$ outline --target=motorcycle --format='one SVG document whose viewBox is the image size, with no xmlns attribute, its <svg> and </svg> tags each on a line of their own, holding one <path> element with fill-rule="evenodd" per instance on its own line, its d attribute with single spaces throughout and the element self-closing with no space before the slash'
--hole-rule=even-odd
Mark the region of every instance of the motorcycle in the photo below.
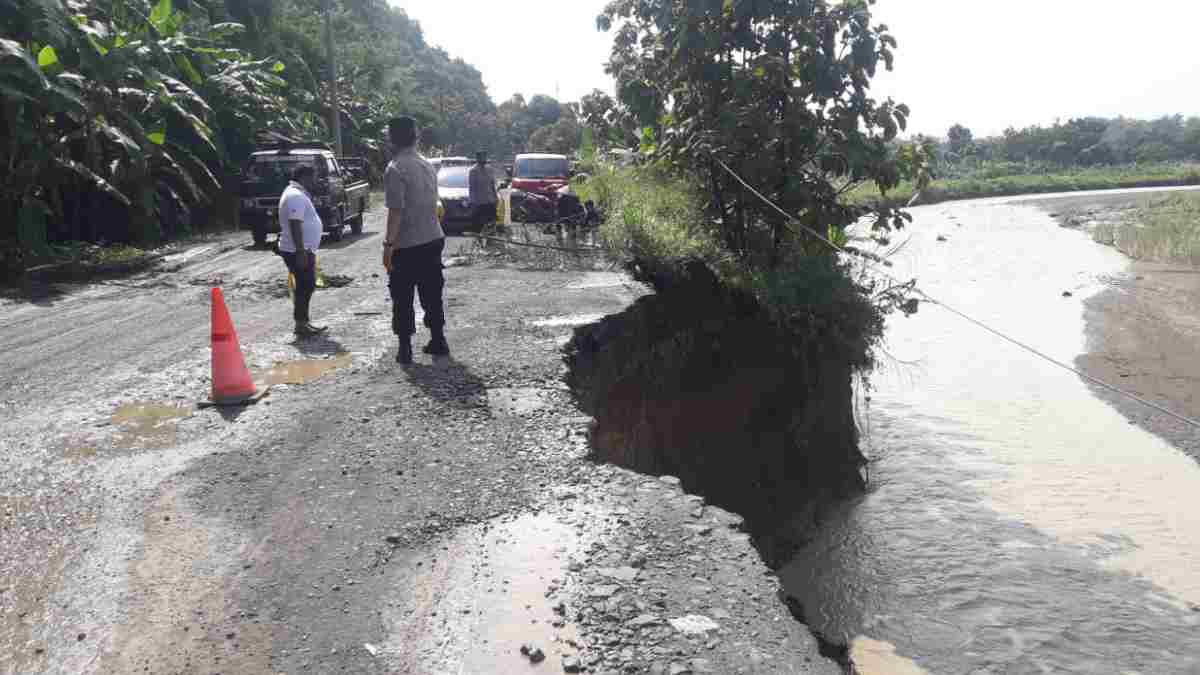
<svg viewBox="0 0 1200 675">
<path fill-rule="evenodd" d="M 513 189 L 510 197 L 513 221 L 525 223 L 541 223 L 552 222 L 556 219 L 557 209 L 556 200 L 541 194 Z"/>
</svg>

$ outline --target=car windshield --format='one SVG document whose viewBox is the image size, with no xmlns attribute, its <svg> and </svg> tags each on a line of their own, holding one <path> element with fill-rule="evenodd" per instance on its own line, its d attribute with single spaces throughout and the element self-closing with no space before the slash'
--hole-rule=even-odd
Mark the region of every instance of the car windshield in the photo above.
<svg viewBox="0 0 1200 675">
<path fill-rule="evenodd" d="M 290 179 L 291 173 L 298 165 L 305 164 L 316 167 L 315 156 L 283 155 L 269 155 L 256 157 L 247 166 L 245 174 L 248 179 L 268 181 L 285 181 Z"/>
<path fill-rule="evenodd" d="M 467 188 L 469 167 L 452 167 L 441 169 L 438 174 L 438 183 L 439 187 L 457 188 Z"/>
<path fill-rule="evenodd" d="M 521 158 L 516 160 L 514 174 L 518 178 L 558 178 L 567 176 L 568 165 L 565 158 Z"/>
</svg>

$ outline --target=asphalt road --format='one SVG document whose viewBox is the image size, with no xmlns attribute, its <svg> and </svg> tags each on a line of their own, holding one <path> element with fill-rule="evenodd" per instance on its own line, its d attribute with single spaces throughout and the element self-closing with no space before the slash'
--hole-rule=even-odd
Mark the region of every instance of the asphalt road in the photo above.
<svg viewBox="0 0 1200 675">
<path fill-rule="evenodd" d="M 272 622 L 271 636 L 236 628 L 246 592 L 235 577 L 257 564 L 264 593 L 288 592 L 284 614 L 304 613 L 312 581 L 295 591 L 299 579 L 354 567 L 340 558 L 366 543 L 347 530 L 316 524 L 352 517 L 355 505 L 312 500 L 312 491 L 345 481 L 380 451 L 395 447 L 396 424 L 375 439 L 360 434 L 396 397 L 366 398 L 374 368 L 394 366 L 389 301 L 380 258 L 382 219 L 378 211 L 370 215 L 363 234 L 324 244 L 319 256 L 322 273 L 349 277 L 349 286 L 319 290 L 313 300 L 314 320 L 330 325 L 329 338 L 298 340 L 293 336 L 285 268 L 276 255 L 249 247 L 249 234 L 228 235 L 191 248 L 166 260 L 160 269 L 128 279 L 76 287 L 64 286 L 37 300 L 4 300 L 0 308 L 0 422 L 4 429 L 0 451 L 0 672 L 117 672 L 183 670 L 258 673 L 278 665 L 260 659 L 287 659 L 261 641 L 275 642 L 288 619 Z M 239 411 L 198 411 L 194 405 L 209 393 L 210 287 L 223 287 L 247 361 L 257 377 L 293 382 L 325 372 L 320 381 L 276 387 L 263 405 Z M 422 387 L 464 387 L 469 396 L 483 395 L 482 384 L 457 367 L 431 374 L 419 364 L 402 397 L 424 397 Z M 401 478 L 394 456 L 374 489 L 391 494 Z M 302 633 L 283 639 L 302 655 L 323 638 Z M 467 290 L 450 288 L 446 296 L 453 317 Z M 361 508 L 379 528 L 393 527 L 381 510 Z M 412 508 L 442 495 L 413 492 L 405 508 Z M 287 543 L 264 554 L 264 541 L 287 532 Z M 469 240 L 450 238 L 446 257 L 460 253 Z M 347 456 L 346 425 L 354 424 L 354 457 Z M 271 563 L 289 555 L 298 568 Z M 339 576 L 318 589 L 323 599 Z"/>
<path fill-rule="evenodd" d="M 294 338 L 283 263 L 271 253 L 248 248 L 248 235 L 230 235 L 188 248 L 149 273 L 0 303 L 0 640 L 0 672 L 9 675 L 119 673 L 412 673 L 617 672 L 834 673 L 837 667 L 819 657 L 815 641 L 775 596 L 777 586 L 733 516 L 682 492 L 677 479 L 649 477 L 586 461 L 589 418 L 580 415 L 562 381 L 561 349 L 575 326 L 624 309 L 642 290 L 615 272 L 582 269 L 533 271 L 525 264 L 492 264 L 480 256 L 455 260 L 466 240 L 449 241 L 446 300 L 451 358 L 434 360 L 420 353 L 410 368 L 396 364 L 376 211 L 361 235 L 323 248 L 319 266 L 337 285 L 315 293 L 312 317 L 331 328 L 322 339 Z M 222 286 L 247 362 L 258 378 L 277 383 L 262 403 L 239 409 L 196 409 L 210 390 L 210 287 Z"/>
</svg>

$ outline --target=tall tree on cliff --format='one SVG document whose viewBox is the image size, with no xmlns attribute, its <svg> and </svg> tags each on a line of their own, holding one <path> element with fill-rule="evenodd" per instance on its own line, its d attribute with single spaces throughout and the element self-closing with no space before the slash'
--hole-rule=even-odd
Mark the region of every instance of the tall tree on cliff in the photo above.
<svg viewBox="0 0 1200 675">
<path fill-rule="evenodd" d="M 870 83 L 880 66 L 892 68 L 896 42 L 885 26 L 872 24 L 871 0 L 733 0 L 698 2 L 687 0 L 611 0 L 597 20 L 600 30 L 617 29 L 607 71 L 616 78 L 618 98 L 643 125 L 643 151 L 700 177 L 709 188 L 712 213 L 728 249 L 750 269 L 775 269 L 789 255 L 830 255 L 827 247 L 797 232 L 776 210 L 750 194 L 716 163 L 722 161 L 776 204 L 815 231 L 824 233 L 872 214 L 878 228 L 902 227 L 908 216 L 884 205 L 869 207 L 844 204 L 841 195 L 868 180 L 886 192 L 899 184 L 899 170 L 887 147 L 905 127 L 910 110 L 904 105 L 871 97 Z"/>
</svg>

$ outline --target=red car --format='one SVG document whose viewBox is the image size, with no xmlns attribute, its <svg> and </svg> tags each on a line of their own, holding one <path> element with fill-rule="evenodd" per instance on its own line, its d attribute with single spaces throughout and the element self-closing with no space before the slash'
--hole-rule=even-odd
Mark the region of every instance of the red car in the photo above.
<svg viewBox="0 0 1200 675">
<path fill-rule="evenodd" d="M 571 175 L 568 159 L 565 155 L 528 153 L 517 155 L 514 162 L 511 185 L 512 189 L 541 194 L 553 197 L 555 192 L 569 182 Z"/>
</svg>

